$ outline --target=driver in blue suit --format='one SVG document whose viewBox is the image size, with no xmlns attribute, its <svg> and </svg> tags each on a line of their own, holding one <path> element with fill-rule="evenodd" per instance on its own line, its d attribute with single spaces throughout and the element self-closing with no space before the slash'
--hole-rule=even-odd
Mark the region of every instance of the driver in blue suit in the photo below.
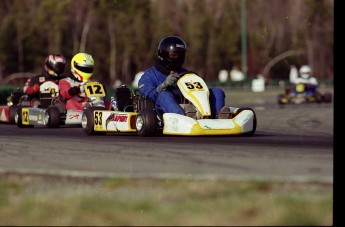
<svg viewBox="0 0 345 227">
<path fill-rule="evenodd" d="M 158 46 L 157 57 L 154 66 L 153 66 L 146 70 L 138 82 L 138 86 L 141 93 L 145 96 L 150 98 L 154 101 L 156 110 L 158 115 L 161 116 L 165 113 L 175 113 L 184 115 L 184 111 L 179 104 L 180 100 L 182 99 L 182 95 L 176 84 L 179 73 L 187 71 L 183 66 L 185 59 L 187 48 L 185 41 L 181 38 L 176 36 L 167 36 L 161 40 Z M 219 88 L 209 88 L 210 96 L 209 95 L 212 118 L 217 118 L 218 113 L 221 111 L 225 104 L 225 94 L 223 90 Z"/>
</svg>

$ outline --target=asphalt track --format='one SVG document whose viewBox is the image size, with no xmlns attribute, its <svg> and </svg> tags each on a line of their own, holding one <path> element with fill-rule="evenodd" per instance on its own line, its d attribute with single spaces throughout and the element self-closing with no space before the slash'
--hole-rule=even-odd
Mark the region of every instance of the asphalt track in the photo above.
<svg viewBox="0 0 345 227">
<path fill-rule="evenodd" d="M 24 173 L 101 177 L 145 177 L 168 178 L 192 178 L 247 179 L 285 181 L 314 181 L 328 183 L 333 183 L 333 103 L 288 105 L 282 108 L 273 102 L 257 101 L 244 105 L 240 105 L 236 107 L 252 107 L 256 113 L 258 122 L 256 133 L 251 137 L 226 136 L 208 137 L 190 137 L 168 136 L 143 138 L 135 134 L 108 134 L 104 136 L 87 136 L 80 128 L 64 126 L 56 129 L 51 129 L 43 127 L 28 128 L 18 128 L 14 125 L 0 124 L 0 172 L 5 173 L 13 172 Z"/>
</svg>

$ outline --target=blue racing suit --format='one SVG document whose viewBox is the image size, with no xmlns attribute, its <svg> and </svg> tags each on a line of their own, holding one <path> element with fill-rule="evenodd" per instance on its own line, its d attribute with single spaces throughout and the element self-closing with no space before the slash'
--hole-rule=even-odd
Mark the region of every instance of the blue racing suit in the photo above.
<svg viewBox="0 0 345 227">
<path fill-rule="evenodd" d="M 318 86 L 318 82 L 316 78 L 311 76 L 307 78 L 298 77 L 294 82 L 293 89 L 293 94 L 296 96 L 301 95 L 312 96 L 316 94 L 316 91 Z"/>
<path fill-rule="evenodd" d="M 176 85 L 168 87 L 168 88 L 160 93 L 157 92 L 157 87 L 165 81 L 167 77 L 167 75 L 158 70 L 155 66 L 154 66 L 145 71 L 141 78 L 139 79 L 138 86 L 141 93 L 145 96 L 150 98 L 154 101 L 156 110 L 158 115 L 161 116 L 165 113 L 175 113 L 179 114 L 184 115 L 184 110 L 180 107 L 179 103 L 182 99 L 182 94 Z M 210 100 L 211 114 L 214 119 L 218 112 L 224 107 L 225 103 L 225 94 L 223 90 L 219 88 L 209 88 L 210 94 L 209 98 Z M 181 69 L 182 71 L 186 71 L 185 69 Z"/>
</svg>

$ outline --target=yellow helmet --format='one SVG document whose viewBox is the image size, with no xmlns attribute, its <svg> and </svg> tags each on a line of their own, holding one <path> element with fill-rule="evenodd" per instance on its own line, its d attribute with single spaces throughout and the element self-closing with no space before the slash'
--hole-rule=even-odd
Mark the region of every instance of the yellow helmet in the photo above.
<svg viewBox="0 0 345 227">
<path fill-rule="evenodd" d="M 72 58 L 71 63 L 71 71 L 77 81 L 82 82 L 89 80 L 90 77 L 92 76 L 94 67 L 94 62 L 93 58 L 90 54 L 84 53 L 78 53 Z"/>
</svg>

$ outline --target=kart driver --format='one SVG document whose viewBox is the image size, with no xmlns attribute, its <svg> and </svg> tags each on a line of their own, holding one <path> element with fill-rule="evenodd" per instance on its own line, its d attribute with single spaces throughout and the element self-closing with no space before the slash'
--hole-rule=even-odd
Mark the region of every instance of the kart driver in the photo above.
<svg viewBox="0 0 345 227">
<path fill-rule="evenodd" d="M 66 110 L 83 110 L 85 105 L 88 103 L 88 99 L 85 97 L 84 92 L 80 89 L 84 89 L 82 87 L 83 83 L 89 81 L 93 74 L 94 66 L 94 59 L 90 54 L 86 53 L 78 53 L 71 59 L 71 70 L 66 78 L 59 81 L 59 88 L 60 94 L 63 98 L 67 99 L 66 104 Z M 105 101 L 106 108 L 109 108 L 110 103 Z"/>
<path fill-rule="evenodd" d="M 154 66 L 153 66 L 146 70 L 138 82 L 138 86 L 141 93 L 145 96 L 150 98 L 154 101 L 157 114 L 161 117 L 165 113 L 175 113 L 184 115 L 184 111 L 179 104 L 179 100 L 181 100 L 182 95 L 176 84 L 179 73 L 187 71 L 183 66 L 185 59 L 187 48 L 185 41 L 181 38 L 176 36 L 165 36 L 159 43 L 157 53 L 157 57 Z M 218 113 L 221 111 L 225 104 L 225 94 L 223 90 L 219 88 L 210 88 L 210 101 L 212 118 L 216 118 Z"/>
<path fill-rule="evenodd" d="M 308 96 L 314 95 L 316 91 L 318 84 L 318 82 L 316 78 L 312 76 L 312 72 L 311 67 L 307 65 L 304 65 L 300 68 L 299 73 L 299 77 L 294 81 L 293 92 L 296 95 L 301 92 L 299 89 L 299 84 L 303 84 L 304 85 L 305 93 Z"/>
<path fill-rule="evenodd" d="M 28 97 L 30 101 L 30 105 L 33 106 L 37 105 L 37 102 L 39 98 L 40 85 L 47 81 L 51 81 L 57 83 L 58 83 L 58 81 L 64 77 L 63 73 L 65 69 L 66 61 L 65 57 L 59 54 L 51 54 L 46 57 L 44 66 L 41 73 L 33 77 L 28 79 L 25 84 L 23 90 L 26 95 L 28 95 Z"/>
</svg>

